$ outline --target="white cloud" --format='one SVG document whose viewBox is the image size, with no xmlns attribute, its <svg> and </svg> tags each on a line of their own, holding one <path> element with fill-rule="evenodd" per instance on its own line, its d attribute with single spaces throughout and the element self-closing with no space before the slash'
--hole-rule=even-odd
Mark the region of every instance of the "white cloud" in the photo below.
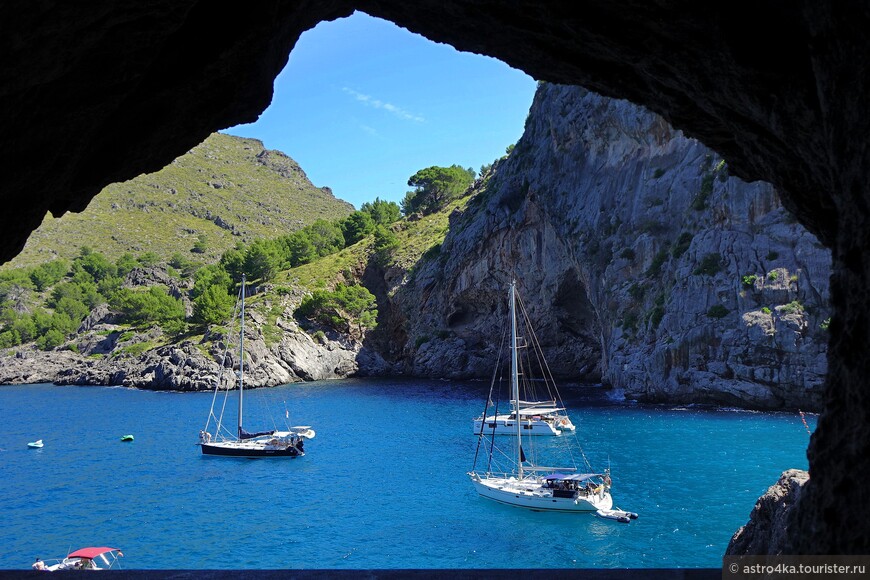
<svg viewBox="0 0 870 580">
<path fill-rule="evenodd" d="M 352 96 L 358 101 L 378 109 L 382 109 L 394 115 L 399 118 L 416 122 L 425 122 L 424 118 L 418 115 L 412 113 L 390 103 L 384 102 L 367 95 L 343 86 L 342 90 L 346 93 Z"/>
<path fill-rule="evenodd" d="M 362 124 L 358 126 L 360 129 L 369 135 L 376 138 L 383 138 L 376 129 L 367 125 Z"/>
</svg>

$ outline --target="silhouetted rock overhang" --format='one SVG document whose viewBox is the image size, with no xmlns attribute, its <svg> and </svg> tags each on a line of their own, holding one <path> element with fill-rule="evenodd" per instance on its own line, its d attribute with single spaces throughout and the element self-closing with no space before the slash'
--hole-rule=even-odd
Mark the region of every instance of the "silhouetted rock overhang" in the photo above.
<svg viewBox="0 0 870 580">
<path fill-rule="evenodd" d="M 104 185 L 158 169 L 214 131 L 255 119 L 270 102 L 273 82 L 300 34 L 322 21 L 347 15 L 357 8 L 459 49 L 495 56 L 538 79 L 585 86 L 607 95 L 626 98 L 645 105 L 723 155 L 733 173 L 747 180 L 764 179 L 777 186 L 790 210 L 833 251 L 833 307 L 826 406 L 810 448 L 811 478 L 794 513 L 791 550 L 806 553 L 870 553 L 870 402 L 868 345 L 870 341 L 870 147 L 868 143 L 870 67 L 866 64 L 870 46 L 870 4 L 855 2 L 737 2 L 715 4 L 682 0 L 517 1 L 455 0 L 264 1 L 253 3 L 176 0 L 146 3 L 130 0 L 96 0 L 84 6 L 39 0 L 0 3 L 2 74 L 0 85 L 0 155 L 6 168 L 0 216 L 0 260 L 14 256 L 45 214 L 81 210 Z"/>
</svg>

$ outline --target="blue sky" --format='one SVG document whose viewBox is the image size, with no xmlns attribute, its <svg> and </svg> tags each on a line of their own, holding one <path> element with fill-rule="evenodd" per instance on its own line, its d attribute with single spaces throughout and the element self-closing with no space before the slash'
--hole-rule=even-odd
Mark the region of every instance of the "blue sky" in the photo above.
<svg viewBox="0 0 870 580">
<path fill-rule="evenodd" d="M 273 101 L 257 122 L 227 129 L 223 132 L 262 140 L 266 148 L 281 150 L 296 160 L 316 186 L 330 186 L 336 196 L 357 206 L 376 197 L 399 202 L 409 188 L 406 180 L 418 170 L 433 165 L 448 166 L 454 164 L 477 169 L 503 155 L 506 147 L 519 139 L 537 85 L 531 77 L 495 59 L 458 51 L 448 45 L 438 44 L 382 20 L 358 12 L 349 18 L 323 23 L 303 34 L 291 54 L 288 64 L 276 80 Z"/>
</svg>

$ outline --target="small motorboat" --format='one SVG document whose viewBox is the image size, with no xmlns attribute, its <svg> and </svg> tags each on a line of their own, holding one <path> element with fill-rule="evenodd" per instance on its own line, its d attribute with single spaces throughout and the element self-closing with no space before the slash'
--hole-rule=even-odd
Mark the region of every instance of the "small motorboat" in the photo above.
<svg viewBox="0 0 870 580">
<path fill-rule="evenodd" d="M 128 434 L 123 436 L 122 436 L 120 440 L 123 442 L 127 442 L 132 441 L 134 440 L 134 436 L 132 434 Z"/>
<path fill-rule="evenodd" d="M 32 567 L 37 570 L 53 571 L 74 570 L 97 570 L 116 569 L 120 568 L 119 558 L 124 557 L 120 549 L 111 547 L 87 547 L 72 552 L 62 559 L 42 563 L 38 558 Z"/>
<path fill-rule="evenodd" d="M 43 440 L 39 439 L 39 440 L 32 442 L 27 443 L 28 448 L 35 449 L 36 449 L 44 447 Z"/>
<path fill-rule="evenodd" d="M 596 515 L 601 518 L 615 520 L 621 523 L 628 523 L 632 520 L 638 518 L 638 513 L 630 512 L 618 509 L 600 509 L 596 511 Z"/>
</svg>

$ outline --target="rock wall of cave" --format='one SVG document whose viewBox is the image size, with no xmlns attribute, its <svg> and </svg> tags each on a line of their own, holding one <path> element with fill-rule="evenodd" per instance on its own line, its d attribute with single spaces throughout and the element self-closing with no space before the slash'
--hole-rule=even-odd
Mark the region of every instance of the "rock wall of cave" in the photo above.
<svg viewBox="0 0 870 580">
<path fill-rule="evenodd" d="M 870 339 L 870 150 L 866 145 L 870 119 L 865 97 L 869 93 L 870 5 L 858 2 L 722 3 L 652 0 L 543 0 L 506 3 L 487 0 L 339 0 L 263 1 L 255 5 L 187 0 L 142 3 L 132 0 L 94 0 L 84 10 L 78 5 L 32 0 L 0 4 L 2 77 L 0 85 L 0 154 L 9 170 L 0 195 L 0 260 L 13 256 L 46 213 L 80 209 L 106 184 L 159 168 L 220 129 L 254 119 L 269 103 L 274 79 L 302 31 L 360 9 L 457 48 L 495 56 L 541 80 L 578 85 L 643 104 L 723 156 L 733 174 L 748 180 L 764 179 L 779 189 L 785 207 L 832 251 L 832 315 L 823 411 L 808 452 L 812 476 L 803 492 L 788 550 L 801 553 L 870 554 L 870 392 L 866 388 L 870 357 L 865 356 Z"/>
</svg>

